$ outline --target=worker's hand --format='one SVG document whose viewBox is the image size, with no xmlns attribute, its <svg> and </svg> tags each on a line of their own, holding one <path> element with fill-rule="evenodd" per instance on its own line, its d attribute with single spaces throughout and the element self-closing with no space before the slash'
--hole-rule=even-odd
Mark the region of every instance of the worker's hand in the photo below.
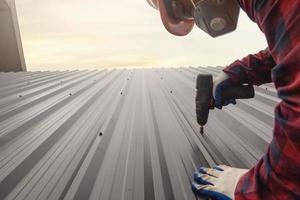
<svg viewBox="0 0 300 200">
<path fill-rule="evenodd" d="M 234 199 L 234 192 L 238 182 L 241 176 L 245 174 L 248 170 L 244 169 L 234 168 L 222 165 L 211 168 L 200 167 L 194 174 L 194 181 L 192 184 L 192 189 L 194 193 L 198 196 L 209 197 L 216 200 L 229 200 Z"/>
<path fill-rule="evenodd" d="M 232 99 L 224 101 L 222 98 L 222 94 L 225 89 L 226 91 L 226 89 L 234 86 L 233 82 L 232 82 L 227 74 L 223 72 L 221 72 L 221 73 L 215 80 L 214 78 L 213 89 L 213 96 L 215 100 L 215 107 L 219 108 L 217 109 L 222 109 L 222 106 L 226 106 L 230 104 L 236 104 L 236 100 L 234 99 Z"/>
</svg>

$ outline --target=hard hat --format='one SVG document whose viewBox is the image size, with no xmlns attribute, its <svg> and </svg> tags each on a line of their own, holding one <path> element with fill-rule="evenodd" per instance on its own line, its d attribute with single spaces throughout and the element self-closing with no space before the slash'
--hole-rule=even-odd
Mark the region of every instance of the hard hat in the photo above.
<svg viewBox="0 0 300 200">
<path fill-rule="evenodd" d="M 175 16 L 173 7 L 172 9 L 171 1 L 169 0 L 147 0 L 148 3 L 154 8 L 160 11 L 161 18 L 164 25 L 167 30 L 172 34 L 179 36 L 183 36 L 188 34 L 192 29 L 194 25 L 194 22 L 193 18 L 189 19 L 184 19 L 176 17 Z"/>
<path fill-rule="evenodd" d="M 147 0 L 148 3 L 154 8 L 160 11 L 161 18 L 164 25 L 167 30 L 171 33 L 178 36 L 183 36 L 188 34 L 192 29 L 195 24 L 201 29 L 210 35 L 210 36 L 215 37 L 231 32 L 235 30 L 237 25 L 239 13 L 240 8 L 237 0 Z"/>
</svg>

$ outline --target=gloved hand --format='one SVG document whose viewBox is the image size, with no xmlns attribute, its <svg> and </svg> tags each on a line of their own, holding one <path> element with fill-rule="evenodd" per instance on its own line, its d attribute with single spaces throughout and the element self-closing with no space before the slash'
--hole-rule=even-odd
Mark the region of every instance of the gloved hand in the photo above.
<svg viewBox="0 0 300 200">
<path fill-rule="evenodd" d="M 221 74 L 214 80 L 213 85 L 213 96 L 215 100 L 215 107 L 219 108 L 217 109 L 222 109 L 222 106 L 226 106 L 230 104 L 236 104 L 236 100 L 234 99 L 232 99 L 224 101 L 222 98 L 222 92 L 226 89 L 230 87 L 234 86 L 233 82 L 232 82 L 227 74 L 223 72 L 221 72 Z"/>
<path fill-rule="evenodd" d="M 196 195 L 205 197 L 209 197 L 216 200 L 229 200 L 234 199 L 234 192 L 238 182 L 241 176 L 245 174 L 248 170 L 244 169 L 234 168 L 223 165 L 221 165 L 213 168 L 209 168 L 201 167 L 194 173 L 194 181 L 196 181 L 192 183 L 192 189 L 195 194 Z"/>
</svg>

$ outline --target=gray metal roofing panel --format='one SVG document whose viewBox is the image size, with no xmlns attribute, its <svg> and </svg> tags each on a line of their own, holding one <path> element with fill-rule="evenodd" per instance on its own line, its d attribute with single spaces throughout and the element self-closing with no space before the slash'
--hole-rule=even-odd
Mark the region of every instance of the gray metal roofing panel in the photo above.
<svg viewBox="0 0 300 200">
<path fill-rule="evenodd" d="M 264 85 L 256 88 L 256 98 L 248 100 L 239 100 L 237 105 L 224 108 L 222 112 L 215 110 L 211 111 L 209 121 L 205 129 L 205 135 L 200 135 L 194 112 L 195 79 L 198 72 L 208 72 L 217 75 L 219 68 L 202 68 L 146 69 L 126 70 L 76 71 L 0 73 L 0 199 L 70 199 L 133 200 L 196 199 L 190 189 L 191 175 L 198 166 L 212 166 L 216 164 L 225 164 L 238 167 L 252 167 L 263 154 L 268 143 L 271 139 L 273 122 L 273 108 L 278 101 L 273 85 Z"/>
</svg>

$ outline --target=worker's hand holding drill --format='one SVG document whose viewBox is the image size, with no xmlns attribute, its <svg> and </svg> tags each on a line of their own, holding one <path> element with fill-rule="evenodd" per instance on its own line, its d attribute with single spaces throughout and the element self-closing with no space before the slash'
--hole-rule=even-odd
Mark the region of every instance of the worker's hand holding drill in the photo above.
<svg viewBox="0 0 300 200">
<path fill-rule="evenodd" d="M 215 107 L 219 109 L 222 109 L 222 106 L 226 106 L 230 104 L 236 104 L 236 102 L 235 98 L 224 100 L 222 96 L 223 91 L 230 88 L 231 87 L 235 86 L 233 82 L 234 81 L 231 81 L 229 77 L 226 73 L 222 72 L 221 73 L 218 77 L 214 79 L 213 86 L 213 95 L 215 102 Z"/>
<path fill-rule="evenodd" d="M 195 101 L 196 105 L 196 111 L 197 121 L 200 126 L 200 133 L 204 135 L 204 127 L 207 122 L 210 109 L 214 109 L 216 107 L 220 109 L 225 105 L 227 105 L 231 103 L 235 104 L 236 103 L 235 99 L 245 99 L 254 97 L 254 90 L 253 86 L 249 85 L 235 85 L 228 75 L 223 72 L 213 81 L 213 78 L 211 74 L 199 74 L 197 78 L 196 85 L 196 89 L 197 89 Z"/>
</svg>

